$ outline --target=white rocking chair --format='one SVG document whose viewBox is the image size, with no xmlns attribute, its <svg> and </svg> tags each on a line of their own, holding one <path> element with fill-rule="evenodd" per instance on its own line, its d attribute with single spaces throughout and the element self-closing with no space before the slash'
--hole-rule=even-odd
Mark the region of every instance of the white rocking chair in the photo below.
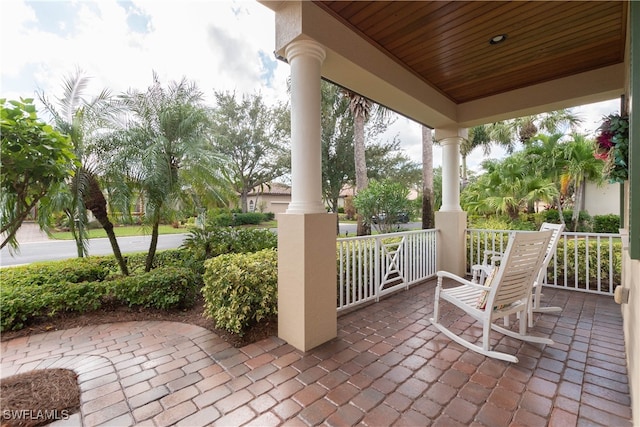
<svg viewBox="0 0 640 427">
<path fill-rule="evenodd" d="M 434 316 L 430 320 L 434 326 L 454 341 L 470 349 L 486 356 L 512 362 L 519 362 L 516 356 L 490 349 L 490 333 L 491 329 L 508 336 L 530 342 L 545 344 L 553 344 L 552 339 L 527 335 L 527 320 L 529 312 L 529 303 L 534 283 L 538 277 L 553 232 L 549 230 L 536 232 L 516 232 L 511 235 L 499 267 L 495 268 L 487 279 L 484 286 L 477 284 L 446 271 L 439 271 L 434 306 Z M 450 302 L 483 324 L 482 346 L 473 343 L 456 334 L 440 323 L 440 299 Z M 506 318 L 511 314 L 519 314 L 519 331 L 517 332 L 495 325 L 494 320 Z M 452 288 L 443 288 L 443 278 L 450 278 L 462 284 Z"/>
<path fill-rule="evenodd" d="M 553 234 L 546 251 L 545 256 L 533 288 L 532 296 L 528 312 L 528 326 L 533 327 L 533 313 L 536 312 L 542 313 L 559 312 L 563 309 L 560 307 L 541 307 L 542 292 L 542 286 L 544 282 L 548 266 L 556 251 L 561 235 L 565 228 L 565 224 L 554 224 L 545 222 L 541 226 L 539 231 L 544 231 L 551 230 Z M 483 285 L 486 278 L 503 256 L 502 252 L 487 250 L 484 255 L 483 263 L 471 266 L 473 277 L 472 282 Z"/>
</svg>

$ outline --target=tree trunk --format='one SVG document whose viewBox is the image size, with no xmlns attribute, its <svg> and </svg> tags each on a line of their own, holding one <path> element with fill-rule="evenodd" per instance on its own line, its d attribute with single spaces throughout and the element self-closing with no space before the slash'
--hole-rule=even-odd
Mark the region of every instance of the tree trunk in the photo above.
<svg viewBox="0 0 640 427">
<path fill-rule="evenodd" d="M 583 196 L 584 179 L 579 179 L 581 180 L 576 180 L 575 187 L 575 197 L 572 215 L 572 219 L 573 231 L 576 232 L 578 227 L 579 219 L 579 215 L 581 208 Z"/>
<path fill-rule="evenodd" d="M 113 252 L 123 275 L 127 276 L 129 273 L 126 263 L 121 253 L 113 228 L 114 228 L 108 217 L 107 206 L 106 200 L 100 188 L 97 180 L 93 174 L 87 173 L 88 179 L 88 189 L 83 195 L 83 200 L 87 209 L 89 209 L 100 223 L 108 236 Z"/>
<path fill-rule="evenodd" d="M 153 222 L 151 240 L 148 254 L 147 255 L 145 266 L 145 272 L 149 272 L 152 268 L 155 255 L 157 247 L 159 230 L 160 214 L 160 206 L 158 206 L 155 213 Z"/>
<path fill-rule="evenodd" d="M 241 209 L 242 213 L 247 213 L 248 211 L 248 192 L 246 188 L 243 188 L 240 193 Z"/>
<path fill-rule="evenodd" d="M 356 186 L 356 194 L 367 188 L 368 183 L 365 154 L 364 132 L 365 116 L 361 113 L 354 116 L 354 152 L 355 164 Z M 357 217 L 357 236 L 370 235 L 371 233 L 370 226 L 363 221 L 362 215 L 358 212 Z"/>
<path fill-rule="evenodd" d="M 423 196 L 422 205 L 422 229 L 429 229 L 434 228 L 433 197 L 433 145 L 431 129 L 425 126 L 422 126 L 422 147 L 423 179 L 422 192 Z"/>
<path fill-rule="evenodd" d="M 80 230 L 76 228 L 75 217 L 73 211 L 65 210 L 65 214 L 67 215 L 69 222 L 69 228 L 72 235 L 74 239 L 76 246 L 78 259 L 84 257 L 84 247 L 82 243 L 82 237 L 78 234 Z"/>
</svg>

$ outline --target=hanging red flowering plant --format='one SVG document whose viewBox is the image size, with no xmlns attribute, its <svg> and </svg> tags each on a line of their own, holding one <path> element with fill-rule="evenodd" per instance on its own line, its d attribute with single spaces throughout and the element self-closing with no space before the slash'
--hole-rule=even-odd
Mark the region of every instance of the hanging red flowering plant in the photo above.
<svg viewBox="0 0 640 427">
<path fill-rule="evenodd" d="M 628 116 L 624 116 L 612 114 L 606 117 L 601 125 L 598 129 L 598 134 L 596 137 L 594 157 L 605 162 L 603 173 L 611 182 L 622 182 L 628 179 L 628 157 L 629 135 L 629 125 Z"/>
</svg>

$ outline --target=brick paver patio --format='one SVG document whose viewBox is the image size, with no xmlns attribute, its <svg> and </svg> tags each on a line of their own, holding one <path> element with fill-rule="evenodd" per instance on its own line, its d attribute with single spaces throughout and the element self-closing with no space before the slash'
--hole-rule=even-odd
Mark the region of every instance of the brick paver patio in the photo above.
<svg viewBox="0 0 640 427">
<path fill-rule="evenodd" d="M 82 392 L 81 413 L 52 425 L 170 426 L 307 425 L 346 426 L 350 425 L 463 426 L 630 426 L 631 415 L 620 310 L 611 297 L 545 289 L 545 302 L 564 307 L 563 313 L 537 316 L 534 333 L 552 335 L 554 346 L 531 344 L 494 334 L 500 349 L 518 355 L 519 364 L 493 360 L 467 350 L 438 333 L 427 320 L 432 314 L 435 282 L 431 281 L 340 317 L 338 338 L 305 354 L 275 337 L 235 350 L 215 334 L 200 327 L 172 322 L 132 322 L 84 327 L 21 338 L 2 343 L 2 377 L 29 370 L 58 367 L 76 370 Z M 446 303 L 443 307 L 443 319 L 470 336 L 480 336 L 480 330 L 473 321 Z"/>
</svg>

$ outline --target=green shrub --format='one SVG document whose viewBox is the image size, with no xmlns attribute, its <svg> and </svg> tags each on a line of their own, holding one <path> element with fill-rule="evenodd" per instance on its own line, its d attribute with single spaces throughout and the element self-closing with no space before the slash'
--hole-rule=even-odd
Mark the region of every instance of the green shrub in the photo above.
<svg viewBox="0 0 640 427">
<path fill-rule="evenodd" d="M 620 215 L 609 214 L 607 215 L 595 215 L 593 218 L 593 231 L 597 233 L 619 233 L 620 225 Z"/>
<path fill-rule="evenodd" d="M 80 281 L 76 283 L 65 279 L 61 272 L 66 270 L 69 279 L 76 280 L 84 275 L 78 273 L 79 269 L 72 268 L 72 264 L 77 263 L 82 266 L 107 264 L 108 257 L 93 257 L 12 268 L 1 269 L 3 282 L 0 288 L 0 331 L 21 329 L 30 320 L 43 316 L 51 316 L 61 312 L 76 312 L 81 313 L 98 309 L 105 303 L 158 308 L 162 309 L 192 306 L 202 283 L 201 276 L 191 269 L 171 266 L 157 268 L 148 273 L 139 273 L 111 280 L 105 280 L 108 267 L 92 281 Z M 42 275 L 49 271 L 55 280 L 45 281 Z M 29 283 L 30 278 L 34 279 L 33 283 Z M 54 275 L 55 271 L 61 274 Z M 11 280 L 6 280 L 9 275 Z"/>
<path fill-rule="evenodd" d="M 196 273 L 190 269 L 174 267 L 160 267 L 149 272 L 120 278 L 109 282 L 110 296 L 115 300 L 130 306 L 151 307 L 160 309 L 179 308 L 184 308 L 193 306 L 201 283 Z"/>
<path fill-rule="evenodd" d="M 217 327 L 242 335 L 249 326 L 261 320 L 277 313 L 277 252 L 273 249 L 266 249 L 258 252 L 247 254 L 226 254 L 207 260 L 205 266 L 203 295 L 205 300 L 205 316 L 214 320 Z"/>
<path fill-rule="evenodd" d="M 591 232 L 593 229 L 592 217 L 585 211 L 580 211 L 578 218 L 578 226 L 575 231 L 580 232 Z M 552 209 L 543 211 L 538 214 L 542 217 L 543 222 L 548 222 L 557 224 L 560 223 L 559 211 Z M 562 211 L 566 227 L 566 231 L 574 231 L 574 225 L 572 221 L 573 210 L 564 210 Z"/>
<path fill-rule="evenodd" d="M 233 214 L 233 225 L 239 226 L 242 225 L 257 225 L 266 220 L 266 215 L 262 213 L 258 212 L 248 212 L 246 213 L 241 213 Z"/>
<path fill-rule="evenodd" d="M 612 257 L 609 257 L 609 250 L 602 250 L 598 260 L 597 248 L 598 242 L 594 239 L 589 239 L 588 258 L 586 253 L 587 249 L 586 239 L 573 240 L 569 238 L 566 242 L 566 253 L 561 240 L 556 255 L 556 259 L 551 261 L 548 271 L 548 280 L 550 284 L 553 277 L 554 265 L 557 270 L 558 281 L 563 284 L 565 275 L 569 286 L 573 286 L 577 280 L 580 285 L 586 284 L 587 266 L 588 261 L 588 272 L 589 290 L 598 290 L 596 282 L 599 274 L 604 288 L 599 291 L 612 292 L 616 285 L 621 284 L 622 256 L 621 242 L 617 240 L 613 241 Z M 604 239 L 604 244 L 608 249 L 608 239 Z M 576 266 L 576 249 L 579 262 Z M 609 273 L 612 266 L 613 278 Z M 608 288 L 610 279 L 613 287 Z"/>
<path fill-rule="evenodd" d="M 4 268 L 0 270 L 0 280 L 3 286 L 18 286 L 39 285 L 55 283 L 77 282 L 88 281 L 101 281 L 108 275 L 111 267 L 110 262 L 104 257 L 86 257 L 84 258 L 76 258 L 54 262 L 43 262 L 8 268 Z"/>
<path fill-rule="evenodd" d="M 169 249 L 167 250 L 158 251 L 155 255 L 152 268 L 169 267 L 192 267 L 192 255 L 183 249 Z M 144 271 L 147 256 L 147 252 L 142 252 L 138 253 L 124 255 L 130 272 Z M 114 260 L 114 257 L 108 257 Z M 113 265 L 117 267 L 117 263 Z"/>
<path fill-rule="evenodd" d="M 3 286 L 0 290 L 0 331 L 21 329 L 30 320 L 42 316 L 52 316 L 60 312 L 69 312 L 73 311 L 82 313 L 100 308 L 103 299 L 108 292 L 104 282 L 84 282 L 78 283 L 61 282 L 27 286 Z"/>
<path fill-rule="evenodd" d="M 225 227 L 234 225 L 233 215 L 230 213 L 221 213 L 209 218 L 208 219 L 208 223 L 214 226 Z"/>
<path fill-rule="evenodd" d="M 494 230 L 535 230 L 539 227 L 533 222 L 528 220 L 526 215 L 517 220 L 513 220 L 505 216 L 492 216 L 488 217 L 476 216 L 468 216 L 468 228 Z"/>
<path fill-rule="evenodd" d="M 258 229 L 219 227 L 206 226 L 205 229 L 192 229 L 183 244 L 185 251 L 191 259 L 204 261 L 204 260 L 224 254 L 235 253 L 242 253 L 255 252 L 264 249 L 272 248 L 277 248 L 277 235 L 266 229 Z"/>
</svg>

